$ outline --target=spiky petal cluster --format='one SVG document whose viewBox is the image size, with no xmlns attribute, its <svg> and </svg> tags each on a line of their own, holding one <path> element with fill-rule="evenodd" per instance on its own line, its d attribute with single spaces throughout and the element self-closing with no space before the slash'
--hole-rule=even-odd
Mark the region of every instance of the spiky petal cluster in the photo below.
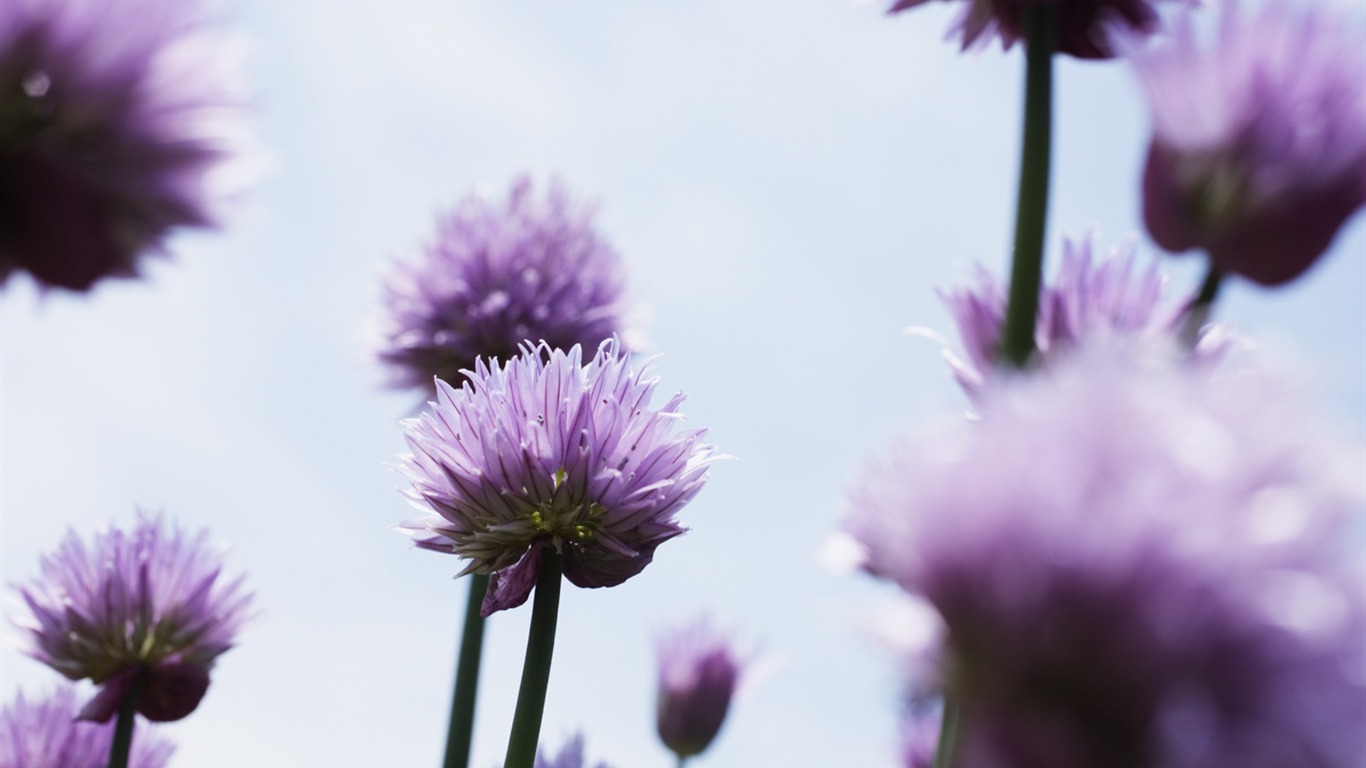
<svg viewBox="0 0 1366 768">
<path fill-rule="evenodd" d="M 1025 17 L 1030 7 L 1055 5 L 1057 22 L 1056 51 L 1083 59 L 1108 59 L 1117 55 L 1111 37 L 1117 28 L 1139 33 L 1151 32 L 1157 27 L 1159 19 L 1155 8 L 1157 0 L 961 0 L 965 5 L 949 36 L 961 36 L 963 50 L 986 45 L 993 37 L 999 37 L 1006 50 L 1025 37 Z M 930 0 L 895 0 L 889 12 L 896 13 L 924 4 Z"/>
<path fill-rule="evenodd" d="M 1291 765 L 1345 768 L 1366 764 L 1366 676 L 1366 597 L 1339 550 L 1361 497 L 1361 451 L 1326 435 L 1312 411 L 1283 381 L 1263 370 L 1218 371 L 1122 358 L 1110 351 L 1081 355 L 991 392 L 980 423 L 957 423 L 930 439 L 900 447 L 885 464 L 868 471 L 856 491 L 848 529 L 866 548 L 868 569 L 931 601 L 947 626 L 945 683 L 963 711 L 957 765 L 1007 768 L 1042 765 L 1190 768 L 1274 768 Z"/>
<path fill-rule="evenodd" d="M 657 729 L 662 742 L 681 759 L 703 752 L 715 738 L 723 724 L 741 672 L 742 664 L 729 639 L 702 620 L 670 633 L 661 640 L 658 647 L 659 675 L 657 705 Z"/>
<path fill-rule="evenodd" d="M 567 349 L 577 344 L 592 348 L 608 338 L 625 333 L 624 268 L 618 255 L 593 227 L 593 207 L 578 204 L 556 183 L 543 199 L 534 194 L 530 179 L 518 178 L 504 201 L 496 202 L 471 194 L 457 208 L 441 218 L 437 235 L 416 261 L 397 263 L 386 285 L 379 359 L 387 366 L 393 385 L 433 390 L 433 377 L 458 385 L 477 358 L 510 359 L 517 356 L 523 343 L 547 342 L 551 348 Z"/>
<path fill-rule="evenodd" d="M 14 271 L 29 271 L 40 284 L 84 291 L 105 275 L 134 275 L 140 255 L 159 250 L 167 234 L 177 227 L 206 227 L 214 222 L 215 207 L 236 172 L 226 161 L 241 147 L 242 90 L 230 72 L 237 56 L 205 23 L 197 3 L 178 0 L 3 0 L 0 4 L 0 282 Z"/>
<path fill-rule="evenodd" d="M 1152 111 L 1153 133 L 1143 177 L 1143 216 L 1153 240 L 1170 252 L 1204 249 L 1215 267 L 1265 285 L 1279 285 L 1300 276 L 1327 250 L 1343 223 L 1366 201 L 1366 33 L 1326 5 L 1296 10 L 1282 0 L 1272 0 L 1251 15 L 1239 12 L 1236 2 L 1223 4 L 1213 41 L 1203 41 L 1192 17 L 1183 18 L 1170 39 L 1134 54 L 1135 67 Z"/>
<path fill-rule="evenodd" d="M 27 700 L 21 691 L 0 715 L 0 766 L 7 768 L 103 768 L 108 765 L 114 726 L 110 723 L 94 723 L 77 720 L 79 707 L 74 686 L 65 683 L 45 699 Z M 154 730 L 141 729 L 133 740 L 127 768 L 164 768 L 175 747 Z"/>
<path fill-rule="evenodd" d="M 462 573 L 492 573 L 484 614 L 524 603 L 536 581 L 542 547 L 552 547 L 564 556 L 564 576 L 580 587 L 612 587 L 639 573 L 652 559 L 656 546 L 686 530 L 673 517 L 706 483 L 713 448 L 700 442 L 706 430 L 679 430 L 681 392 L 656 409 L 648 404 L 657 382 L 647 367 L 635 370 L 615 340 L 607 340 L 586 364 L 577 345 L 564 352 L 544 344 L 524 347 L 522 353 L 501 365 L 480 359 L 460 390 L 438 380 L 437 399 L 419 419 L 404 421 L 410 453 L 403 456 L 402 471 L 413 484 L 407 495 L 418 506 L 438 514 L 402 523 L 420 547 L 455 554 L 470 560 Z"/>
<path fill-rule="evenodd" d="M 538 749 L 533 768 L 585 768 L 584 741 L 581 734 L 575 734 L 561 749 L 555 757 L 548 757 L 544 749 Z M 606 762 L 598 762 L 594 768 L 611 768 Z"/>
<path fill-rule="evenodd" d="M 41 558 L 41 577 L 17 589 L 27 612 L 14 620 L 27 636 L 29 654 L 72 680 L 89 679 L 103 688 L 82 713 L 82 718 L 109 721 L 137 682 L 137 710 L 152 721 L 182 719 L 196 708 L 209 685 L 209 673 L 217 657 L 229 649 L 249 610 L 250 595 L 243 590 L 241 579 L 224 579 L 220 553 L 209 545 L 207 530 L 191 534 L 178 527 L 168 527 L 161 516 L 140 515 L 132 531 L 111 528 L 96 534 L 89 546 L 72 530 L 54 553 Z"/>
<path fill-rule="evenodd" d="M 1035 338 L 1038 359 L 1046 360 L 1080 345 L 1135 341 L 1153 341 L 1173 336 L 1178 330 L 1184 305 L 1168 306 L 1161 302 L 1166 282 L 1155 266 L 1140 267 L 1133 243 L 1121 244 L 1099 259 L 1094 253 L 1092 236 L 1081 240 L 1065 239 L 1059 272 L 1055 281 L 1042 289 Z M 978 286 L 940 292 L 956 325 L 965 357 L 945 352 L 955 378 L 975 401 L 997 367 L 998 346 L 1007 303 L 1007 287 L 985 268 L 978 268 Z M 1214 359 L 1226 349 L 1228 338 L 1221 328 L 1206 326 L 1196 347 L 1201 359 Z"/>
</svg>

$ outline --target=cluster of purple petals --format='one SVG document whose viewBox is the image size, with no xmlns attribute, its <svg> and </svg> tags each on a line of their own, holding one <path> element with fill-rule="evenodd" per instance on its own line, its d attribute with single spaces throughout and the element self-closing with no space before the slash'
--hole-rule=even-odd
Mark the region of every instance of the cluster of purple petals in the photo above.
<svg viewBox="0 0 1366 768">
<path fill-rule="evenodd" d="M 538 749 L 533 768 L 585 768 L 584 746 L 582 734 L 577 734 L 567 741 L 555 757 L 548 757 L 543 749 Z M 606 762 L 598 762 L 594 768 L 611 768 Z"/>
<path fill-rule="evenodd" d="M 159 251 L 168 232 L 178 227 L 210 226 L 234 169 L 226 161 L 239 152 L 243 95 L 230 71 L 237 55 L 205 25 L 197 3 L 161 0 L 3 0 L 0 4 L 0 282 L 16 271 L 27 271 L 42 285 L 85 291 L 104 276 L 135 274 L 140 255 Z"/>
<path fill-rule="evenodd" d="M 1159 23 L 1155 0 L 962 0 L 965 6 L 950 32 L 951 37 L 961 36 L 963 50 L 986 45 L 993 37 L 999 37 L 1004 48 L 1009 48 L 1025 37 L 1027 11 L 1036 6 L 1055 6 L 1057 26 L 1055 47 L 1057 51 L 1082 59 L 1107 59 L 1117 56 L 1113 38 L 1117 30 L 1126 30 L 1129 34 L 1153 32 Z M 930 0 L 895 0 L 890 9 L 892 14 L 924 4 Z"/>
<path fill-rule="evenodd" d="M 194 710 L 207 689 L 210 670 L 218 656 L 228 650 L 248 614 L 251 599 L 239 580 L 223 578 L 220 553 L 209 545 L 207 530 L 192 535 L 177 527 L 168 527 L 161 518 L 141 514 L 131 532 L 113 528 L 97 534 L 89 546 L 72 530 L 55 552 L 41 558 L 41 577 L 17 589 L 27 612 L 13 621 L 26 635 L 28 653 L 71 680 L 90 679 L 102 689 L 80 715 L 104 723 L 117 712 L 135 682 L 139 682 L 138 711 L 152 721 L 180 720 Z"/>
<path fill-rule="evenodd" d="M 904 768 L 932 768 L 936 756 L 942 723 L 942 708 L 936 707 L 932 709 L 916 708 L 910 709 L 903 715 L 901 723 L 901 758 L 900 765 Z"/>
<path fill-rule="evenodd" d="M 74 685 L 64 684 L 45 699 L 28 700 L 21 691 L 0 715 L 0 766 L 7 768 L 103 768 L 108 765 L 114 725 L 77 720 L 79 706 Z M 129 755 L 128 768 L 164 768 L 175 747 L 155 731 L 143 728 L 138 730 Z"/>
<path fill-rule="evenodd" d="M 615 250 L 593 229 L 593 208 L 575 203 L 559 185 L 552 185 L 544 199 L 535 195 L 529 178 L 521 177 L 502 203 L 472 195 L 440 220 L 437 235 L 416 261 L 397 263 L 385 287 L 385 308 L 381 318 L 383 341 L 378 353 L 395 387 L 433 389 L 433 377 L 458 385 L 479 358 L 506 361 L 520 354 L 522 344 L 544 341 L 552 348 L 567 349 L 577 344 L 592 348 L 608 338 L 625 333 L 624 267 Z"/>
<path fill-rule="evenodd" d="M 1154 131 L 1143 176 L 1143 206 L 1146 225 L 1155 242 L 1170 252 L 1204 249 L 1215 267 L 1265 285 L 1279 285 L 1300 276 L 1327 250 L 1343 223 L 1366 202 L 1366 33 L 1330 5 L 1306 3 L 1299 10 L 1282 0 L 1272 0 L 1253 13 L 1240 12 L 1237 3 L 1225 4 L 1209 36 L 1193 14 L 1183 17 L 1168 40 L 1134 51 L 1135 68 L 1151 107 Z"/>
<path fill-rule="evenodd" d="M 1166 281 L 1155 265 L 1140 267 L 1133 243 L 1124 244 L 1097 258 L 1091 237 L 1079 240 L 1065 240 L 1059 272 L 1055 280 L 1041 290 L 1035 338 L 1038 359 L 1045 360 L 1082 345 L 1130 341 L 1159 343 L 1177 333 L 1185 303 L 1171 307 L 1161 302 Z M 996 371 L 997 351 L 1007 304 L 1007 286 L 984 268 L 978 267 L 978 286 L 940 292 L 958 330 L 964 357 L 946 353 L 953 376 L 975 401 Z M 1227 346 L 1226 334 L 1211 325 L 1203 330 L 1196 349 L 1200 359 L 1213 359 L 1221 355 Z"/>
<path fill-rule="evenodd" d="M 659 681 L 657 708 L 657 729 L 662 742 L 679 757 L 688 757 L 703 752 L 715 738 L 723 724 L 741 672 L 741 662 L 729 639 L 715 630 L 704 620 L 669 633 L 660 641 L 658 649 Z"/>
<path fill-rule="evenodd" d="M 417 507 L 437 513 L 401 524 L 420 547 L 458 555 L 470 561 L 462 573 L 492 573 L 484 614 L 522 604 L 535 584 L 543 547 L 552 547 L 563 555 L 564 575 L 579 587 L 612 587 L 637 574 L 650 563 L 657 546 L 685 531 L 674 516 L 706 483 L 713 448 L 700 442 L 706 430 L 680 428 L 681 392 L 656 409 L 649 402 L 658 381 L 646 366 L 636 370 L 614 339 L 604 342 L 585 364 L 579 345 L 566 350 L 526 345 L 521 354 L 500 365 L 479 360 L 459 390 L 439 380 L 437 398 L 420 418 L 404 421 L 410 453 L 403 456 L 401 470 L 413 485 L 407 494 Z"/>
<path fill-rule="evenodd" d="M 1206 371 L 1109 350 L 1081 354 L 988 393 L 981 422 L 955 424 L 916 443 L 904 444 L 861 479 L 846 528 L 865 547 L 867 569 L 930 601 L 947 626 L 944 681 L 963 708 L 958 766 L 1167 766 L 1173 768 L 1273 768 L 1294 765 L 1346 768 L 1366 764 L 1366 594 L 1341 549 L 1361 500 L 1361 451 L 1328 435 L 1293 387 L 1263 369 Z"/>
</svg>

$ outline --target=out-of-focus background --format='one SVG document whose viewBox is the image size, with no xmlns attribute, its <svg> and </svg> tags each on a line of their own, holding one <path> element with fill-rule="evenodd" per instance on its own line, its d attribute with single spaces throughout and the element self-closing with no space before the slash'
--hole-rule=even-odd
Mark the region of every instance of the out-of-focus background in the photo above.
<svg viewBox="0 0 1366 768">
<path fill-rule="evenodd" d="M 964 407 L 933 342 L 904 334 L 907 325 L 950 330 L 934 288 L 970 280 L 977 260 L 1000 272 L 1009 243 L 1016 172 L 1021 70 L 1019 51 L 963 55 L 944 36 L 958 8 L 941 2 L 897 17 L 841 0 L 645 3 L 628 0 L 326 0 L 228 0 L 224 22 L 248 41 L 259 136 L 274 165 L 222 233 L 180 235 L 140 281 L 103 282 L 89 297 L 39 292 L 25 276 L 12 278 L 0 298 L 0 515 L 4 584 L 28 581 L 65 532 L 132 522 L 135 507 L 164 511 L 230 545 L 229 567 L 247 573 L 263 614 L 220 661 L 208 697 L 190 718 L 166 727 L 181 767 L 439 765 L 465 588 L 456 558 L 416 550 L 386 526 L 413 514 L 389 465 L 404 448 L 398 421 L 416 412 L 419 396 L 384 390 L 365 337 L 387 263 L 411 253 L 432 235 L 435 215 L 476 186 L 501 197 L 517 172 L 562 179 L 574 193 L 600 201 L 599 226 L 627 260 L 664 391 L 686 390 L 689 424 L 710 427 L 712 441 L 731 456 L 681 518 L 694 530 L 663 547 L 643 574 L 609 591 L 566 588 L 542 740 L 551 745 L 582 729 L 590 756 L 623 768 L 662 768 L 673 763 L 654 737 L 654 639 L 665 627 L 708 612 L 762 662 L 703 766 L 894 766 L 899 663 L 869 629 L 890 615 L 894 590 L 820 565 L 817 552 L 837 524 L 859 467 L 897 435 Z M 1127 65 L 1060 61 L 1049 263 L 1056 265 L 1060 236 L 1095 231 L 1103 248 L 1133 236 L 1147 257 L 1157 253 L 1138 231 L 1137 180 L 1149 127 Z M 1325 412 L 1359 435 L 1366 426 L 1366 219 L 1358 216 L 1310 276 L 1274 293 L 1232 282 L 1217 315 L 1300 362 L 1322 395 Z M 490 768 L 501 761 L 529 618 L 526 608 L 490 620 L 473 765 Z M 4 625 L 0 695 L 46 690 L 57 674 L 15 651 L 16 630 Z M 1174 295 L 1192 291 L 1199 276 L 1194 259 L 1169 259 Z"/>
</svg>

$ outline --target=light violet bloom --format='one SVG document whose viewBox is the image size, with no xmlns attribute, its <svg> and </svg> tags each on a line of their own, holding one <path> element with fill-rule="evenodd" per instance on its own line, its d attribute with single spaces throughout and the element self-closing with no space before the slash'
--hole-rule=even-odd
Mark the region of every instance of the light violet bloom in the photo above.
<svg viewBox="0 0 1366 768">
<path fill-rule="evenodd" d="M 105 768 L 109 762 L 114 724 L 78 720 L 79 705 L 73 684 L 64 684 L 45 699 L 28 700 L 21 691 L 0 715 L 0 766 L 7 768 Z M 128 768 L 164 768 L 175 748 L 154 729 L 141 729 L 133 741 L 128 763 Z"/>
<path fill-rule="evenodd" d="M 1328 433 L 1305 398 L 1278 376 L 1257 368 L 1212 371 L 1107 350 L 1090 350 L 988 392 L 987 418 L 975 423 L 954 422 L 938 433 L 901 446 L 861 477 L 846 526 L 866 549 L 866 569 L 933 603 L 947 627 L 943 684 L 963 709 L 956 765 L 1006 768 L 1124 766 L 1178 768 L 1358 768 L 1366 763 L 1366 601 L 1360 573 L 1344 550 L 1362 501 L 1362 450 Z"/>
<path fill-rule="evenodd" d="M 461 573 L 492 573 L 483 615 L 524 603 L 537 580 L 543 547 L 552 547 L 563 556 L 565 577 L 579 587 L 614 587 L 646 568 L 660 544 L 686 531 L 674 516 L 704 486 L 714 450 L 701 442 L 705 429 L 679 429 L 681 392 L 656 409 L 649 402 L 658 381 L 647 366 L 635 369 L 614 339 L 604 342 L 586 364 L 577 345 L 566 351 L 530 345 L 503 365 L 479 360 L 459 390 L 439 380 L 437 398 L 420 418 L 404 421 L 410 453 L 402 456 L 401 472 L 413 483 L 407 494 L 416 506 L 437 513 L 401 524 L 420 547 L 461 556 L 469 561 Z"/>
<path fill-rule="evenodd" d="M 1170 38 L 1145 48 L 1135 43 L 1134 66 L 1152 111 L 1153 133 L 1143 177 L 1143 214 L 1150 235 L 1165 250 L 1177 253 L 1193 249 L 1206 251 L 1214 268 L 1269 286 L 1287 283 L 1305 272 L 1330 246 L 1342 224 L 1366 203 L 1366 33 L 1327 3 L 1304 3 L 1298 9 L 1281 0 L 1272 0 L 1252 13 L 1240 12 L 1237 2 L 1222 3 L 1212 40 L 1203 40 L 1193 14 L 1183 17 Z"/>
<path fill-rule="evenodd" d="M 706 750 L 723 725 L 733 694 L 741 676 L 742 663 L 729 638 L 719 633 L 706 621 L 699 621 L 666 635 L 658 644 L 659 675 L 657 705 L 657 729 L 662 742 L 680 758 L 690 757 Z"/>
<path fill-rule="evenodd" d="M 555 757 L 548 757 L 543 749 L 538 749 L 533 768 L 587 768 L 584 755 L 584 746 L 582 734 L 578 734 L 568 740 Z M 606 762 L 599 762 L 593 768 L 611 768 Z"/>
<path fill-rule="evenodd" d="M 937 751 L 942 723 L 942 709 L 937 706 L 932 708 L 909 708 L 903 713 L 901 723 L 901 758 L 900 765 L 904 768 L 932 768 Z"/>
<path fill-rule="evenodd" d="M 504 201 L 493 201 L 471 193 L 458 207 L 440 218 L 436 236 L 417 259 L 395 264 L 385 286 L 385 308 L 380 320 L 383 341 L 376 352 L 394 386 L 434 391 L 433 377 L 458 386 L 479 357 L 507 362 L 521 353 L 521 344 L 545 341 L 551 349 L 567 349 L 577 344 L 592 348 L 609 338 L 627 333 L 624 267 L 617 253 L 593 226 L 594 207 L 574 202 L 560 185 L 553 184 L 546 195 L 535 195 L 529 177 L 518 178 Z"/>
<path fill-rule="evenodd" d="M 209 545 L 207 530 L 191 534 L 178 527 L 167 527 L 162 518 L 139 514 L 137 525 L 130 531 L 113 528 L 96 534 L 89 546 L 72 530 L 54 553 L 41 558 L 41 577 L 17 589 L 27 612 L 13 621 L 27 636 L 27 653 L 72 680 L 89 679 L 102 690 L 82 711 L 80 717 L 106 723 L 120 708 L 137 682 L 136 710 L 152 721 L 178 720 L 193 712 L 209 687 L 209 673 L 217 657 L 229 649 L 248 614 L 251 599 L 239 579 L 223 578 L 220 553 Z"/>
<path fill-rule="evenodd" d="M 1112 39 L 1115 29 L 1125 29 L 1133 33 L 1147 33 L 1155 30 L 1159 22 L 1155 0 L 955 0 L 964 6 L 950 33 L 951 37 L 961 36 L 963 50 L 985 45 L 998 36 L 1006 50 L 1025 37 L 1025 15 L 1032 6 L 1055 6 L 1058 26 L 1056 41 L 1056 51 L 1082 59 L 1108 59 L 1117 55 Z M 925 4 L 930 0 L 895 0 L 888 12 L 896 13 Z"/>
<path fill-rule="evenodd" d="M 1042 288 L 1035 334 L 1036 362 L 1046 360 L 1081 345 L 1163 341 L 1177 336 L 1187 302 L 1163 303 L 1167 279 L 1154 265 L 1141 266 L 1132 242 L 1117 247 L 1097 258 L 1091 236 L 1079 240 L 1065 239 L 1057 279 Z M 979 267 L 976 288 L 962 287 L 940 293 L 956 325 L 964 354 L 945 353 L 955 379 L 975 402 L 980 399 L 984 387 L 995 378 L 998 345 L 1006 311 L 1008 287 L 986 269 Z M 1231 338 L 1219 325 L 1202 328 L 1196 345 L 1197 359 L 1208 361 L 1219 358 L 1228 348 Z"/>
<path fill-rule="evenodd" d="M 213 226 L 221 202 L 239 180 L 241 167 L 227 161 L 241 154 L 245 96 L 233 70 L 239 58 L 235 47 L 209 27 L 200 4 L 191 0 L 0 0 L 0 283 L 13 271 L 28 271 L 40 284 L 84 292 L 103 277 L 135 275 L 141 255 L 159 252 L 167 235 L 178 228 Z"/>
</svg>

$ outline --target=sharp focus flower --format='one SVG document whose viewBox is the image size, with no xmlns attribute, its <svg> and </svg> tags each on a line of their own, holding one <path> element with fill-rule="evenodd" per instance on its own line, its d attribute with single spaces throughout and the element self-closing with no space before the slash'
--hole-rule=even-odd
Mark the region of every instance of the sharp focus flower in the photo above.
<svg viewBox="0 0 1366 768">
<path fill-rule="evenodd" d="M 1035 337 L 1038 359 L 1046 360 L 1079 345 L 1126 341 L 1159 341 L 1176 335 L 1186 303 L 1170 306 L 1161 302 L 1167 279 L 1153 266 L 1139 267 L 1132 242 L 1116 248 L 1099 260 L 1093 256 L 1092 237 L 1078 241 L 1065 240 L 1058 278 L 1041 291 Z M 940 293 L 957 326 L 965 358 L 946 352 L 954 378 L 975 401 L 996 370 L 997 350 L 1007 304 L 1007 287 L 986 269 L 979 267 L 977 288 L 962 288 Z M 1196 349 L 1201 360 L 1218 358 L 1227 348 L 1228 336 L 1218 325 L 1204 327 Z"/>
<path fill-rule="evenodd" d="M 209 546 L 207 530 L 192 535 L 179 528 L 168 529 L 161 517 L 141 516 L 131 533 L 115 528 L 97 534 L 89 547 L 71 531 L 56 552 L 41 559 L 41 578 L 17 589 L 29 613 L 14 622 L 28 634 L 29 654 L 72 680 L 90 679 L 102 689 L 80 715 L 103 723 L 111 718 L 137 684 L 137 711 L 152 721 L 180 720 L 195 709 L 206 691 L 214 659 L 229 649 L 249 610 L 250 595 L 242 590 L 241 579 L 222 579 L 220 554 Z"/>
<path fill-rule="evenodd" d="M 1149 100 L 1154 129 L 1143 178 L 1143 216 L 1153 240 L 1170 252 L 1205 249 L 1215 268 L 1268 286 L 1286 283 L 1302 274 L 1327 250 L 1343 223 L 1366 202 L 1366 34 L 1327 8 L 1293 11 L 1287 3 L 1273 0 L 1250 18 L 1230 2 L 1222 12 L 1213 41 L 1203 43 L 1190 16 L 1183 18 L 1171 39 L 1135 53 L 1136 72 Z"/>
<path fill-rule="evenodd" d="M 134 275 L 140 255 L 158 251 L 169 232 L 179 226 L 202 227 L 214 223 L 215 206 L 237 169 L 224 161 L 236 153 L 243 96 L 230 72 L 237 53 L 207 28 L 196 3 L 166 0 L 5 0 L 0 3 L 0 282 L 14 271 L 29 271 L 40 284 L 84 291 L 106 275 Z"/>
<path fill-rule="evenodd" d="M 483 614 L 521 605 L 536 582 L 542 548 L 553 547 L 564 556 L 564 576 L 580 587 L 612 587 L 637 574 L 651 562 L 656 546 L 685 531 L 673 518 L 706 482 L 713 448 L 699 443 L 706 430 L 677 430 L 683 394 L 676 394 L 657 410 L 648 405 L 657 381 L 646 368 L 634 371 L 615 340 L 608 340 L 585 365 L 578 345 L 566 351 L 531 345 L 502 366 L 479 360 L 460 390 L 438 380 L 437 399 L 422 417 L 404 422 L 411 453 L 404 456 L 402 470 L 413 485 L 408 494 L 415 504 L 438 514 L 403 523 L 419 546 L 468 558 L 463 573 L 493 573 Z"/>
<path fill-rule="evenodd" d="M 585 768 L 584 748 L 582 735 L 574 735 L 562 748 L 558 755 L 550 759 L 542 749 L 538 749 L 533 768 Z M 594 768 L 611 768 L 606 762 L 599 762 Z"/>
<path fill-rule="evenodd" d="M 1155 0 L 962 0 L 965 6 L 950 33 L 950 37 L 961 35 L 963 50 L 986 45 L 993 37 L 999 37 L 1006 50 L 1025 37 L 1026 12 L 1033 6 L 1055 6 L 1057 22 L 1056 51 L 1083 59 L 1108 59 L 1117 55 L 1111 38 L 1118 28 L 1145 34 L 1154 31 L 1159 23 Z M 890 13 L 896 13 L 924 4 L 930 0 L 894 0 Z"/>
<path fill-rule="evenodd" d="M 698 622 L 668 635 L 660 642 L 658 650 L 659 678 L 657 725 L 659 735 L 664 744 L 682 759 L 701 753 L 710 745 L 722 726 L 741 673 L 741 663 L 727 638 L 719 634 L 707 622 Z"/>
<path fill-rule="evenodd" d="M 545 341 L 551 348 L 566 349 L 577 344 L 592 348 L 608 338 L 625 333 L 624 268 L 616 252 L 592 227 L 593 208 L 575 204 L 557 184 L 543 200 L 534 195 L 529 178 L 517 179 L 505 202 L 496 203 L 472 194 L 440 221 L 437 235 L 418 261 L 397 264 L 386 286 L 386 309 L 381 319 L 384 342 L 378 352 L 395 386 L 432 389 L 433 377 L 457 384 L 480 357 L 505 361 L 517 356 L 523 343 Z"/>
<path fill-rule="evenodd" d="M 860 483 L 847 526 L 866 548 L 868 569 L 931 601 L 947 627 L 944 682 L 962 707 L 958 766 L 1095 766 L 1187 768 L 1353 768 L 1366 764 L 1366 607 L 1360 578 L 1344 562 L 1340 546 L 1362 499 L 1360 450 L 1329 437 L 1287 385 L 1264 370 L 1208 371 L 1121 358 L 1086 353 L 990 392 L 989 418 L 904 446 Z"/>
<path fill-rule="evenodd" d="M 79 705 L 74 687 L 67 683 L 45 699 L 30 702 L 21 691 L 0 716 L 0 766 L 7 768 L 104 768 L 108 765 L 114 728 L 112 723 L 94 723 L 78 720 Z M 153 730 L 141 729 L 133 740 L 128 764 L 129 768 L 164 768 L 174 750 L 173 745 Z"/>
</svg>

